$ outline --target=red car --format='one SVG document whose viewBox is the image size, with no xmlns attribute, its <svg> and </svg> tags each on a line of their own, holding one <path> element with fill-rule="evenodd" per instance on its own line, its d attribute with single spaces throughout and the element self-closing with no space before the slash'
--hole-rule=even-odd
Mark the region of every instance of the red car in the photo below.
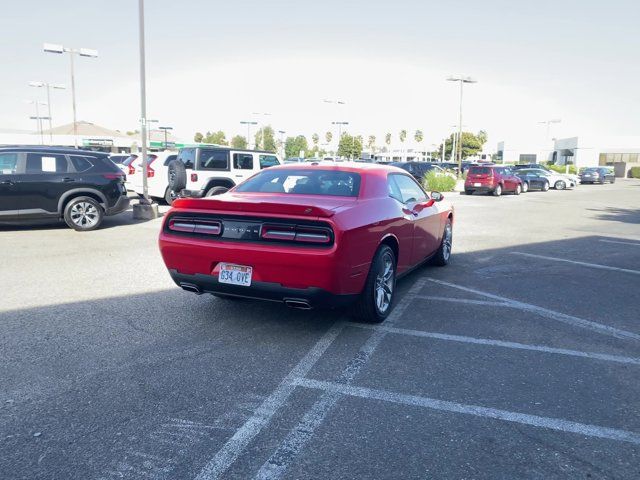
<svg viewBox="0 0 640 480">
<path fill-rule="evenodd" d="M 381 322 L 389 315 L 394 296 L 396 278 L 430 259 L 437 265 L 446 265 L 451 259 L 453 208 L 445 203 L 440 193 L 427 194 L 408 172 L 398 168 L 372 164 L 316 165 L 295 164 L 265 169 L 228 192 L 214 197 L 178 199 L 164 218 L 159 243 L 162 256 L 172 278 L 183 289 L 199 294 L 210 293 L 219 296 L 252 298 L 282 302 L 291 307 L 305 309 L 328 306 L 333 307 L 355 304 L 354 312 L 362 321 Z"/>
<path fill-rule="evenodd" d="M 510 192 L 519 195 L 523 189 L 523 182 L 509 167 L 493 166 L 471 166 L 468 171 L 464 186 L 465 192 L 468 196 L 476 192 L 491 193 L 495 196 L 499 196 L 505 193 Z"/>
</svg>

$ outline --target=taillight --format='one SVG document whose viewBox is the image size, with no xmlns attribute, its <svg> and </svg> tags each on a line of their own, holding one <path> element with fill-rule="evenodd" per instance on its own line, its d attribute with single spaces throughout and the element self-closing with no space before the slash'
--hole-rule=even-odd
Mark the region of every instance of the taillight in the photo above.
<svg viewBox="0 0 640 480">
<path fill-rule="evenodd" d="M 190 178 L 191 178 L 191 182 L 197 182 L 198 180 L 198 174 L 196 173 L 191 173 Z"/>
<path fill-rule="evenodd" d="M 269 240 L 291 241 L 304 243 L 327 244 L 332 241 L 330 229 L 319 227 L 312 227 L 297 225 L 272 225 L 268 224 L 262 226 L 261 233 L 261 238 Z"/>
<path fill-rule="evenodd" d="M 192 233 L 197 233 L 216 236 L 221 234 L 222 230 L 222 226 L 220 222 L 201 219 L 185 218 L 176 217 L 169 220 L 168 225 L 168 229 L 174 231 Z"/>
<path fill-rule="evenodd" d="M 135 173 L 135 168 L 130 164 L 128 167 L 128 174 L 130 175 L 134 175 Z"/>
<path fill-rule="evenodd" d="M 148 166 L 147 169 L 147 177 L 150 178 L 154 177 L 155 172 L 154 171 L 153 169 Z"/>
<path fill-rule="evenodd" d="M 123 172 L 120 172 L 116 173 L 108 173 L 101 175 L 105 178 L 110 180 L 119 179 L 123 179 L 125 178 L 125 174 Z"/>
</svg>

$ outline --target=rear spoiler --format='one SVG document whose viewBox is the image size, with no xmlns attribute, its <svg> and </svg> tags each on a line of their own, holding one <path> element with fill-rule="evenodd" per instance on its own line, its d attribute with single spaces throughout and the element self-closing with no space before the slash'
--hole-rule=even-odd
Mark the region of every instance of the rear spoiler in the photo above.
<svg viewBox="0 0 640 480">
<path fill-rule="evenodd" d="M 191 209 L 222 212 L 232 212 L 255 213 L 259 214 L 266 213 L 280 215 L 292 215 L 329 218 L 335 214 L 333 210 L 311 205 L 288 204 L 265 202 L 250 202 L 217 200 L 211 197 L 205 198 L 180 198 L 175 200 L 172 205 L 173 208 Z"/>
</svg>

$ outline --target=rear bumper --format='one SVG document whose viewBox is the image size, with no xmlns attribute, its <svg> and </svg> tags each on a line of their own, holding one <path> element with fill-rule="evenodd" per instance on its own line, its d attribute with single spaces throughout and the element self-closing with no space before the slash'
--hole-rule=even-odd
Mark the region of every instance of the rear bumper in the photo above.
<svg viewBox="0 0 640 480">
<path fill-rule="evenodd" d="M 108 216 L 114 215 L 120 213 L 124 211 L 128 208 L 130 204 L 130 200 L 127 196 L 121 195 L 114 206 L 106 208 L 105 214 Z"/>
<path fill-rule="evenodd" d="M 219 282 L 216 276 L 196 273 L 192 275 L 180 273 L 176 270 L 170 269 L 169 272 L 174 282 L 183 289 L 200 294 L 207 293 L 285 303 L 291 302 L 301 306 L 306 305 L 310 308 L 334 308 L 348 306 L 357 299 L 358 294 L 334 294 L 323 289 L 314 287 L 304 288 L 287 288 L 278 283 L 264 282 L 254 282 L 248 287 L 225 284 Z"/>
<path fill-rule="evenodd" d="M 479 186 L 475 186 L 471 185 L 465 185 L 464 187 L 465 191 L 470 191 L 486 193 L 491 192 L 496 188 L 493 186 L 485 185 Z"/>
</svg>

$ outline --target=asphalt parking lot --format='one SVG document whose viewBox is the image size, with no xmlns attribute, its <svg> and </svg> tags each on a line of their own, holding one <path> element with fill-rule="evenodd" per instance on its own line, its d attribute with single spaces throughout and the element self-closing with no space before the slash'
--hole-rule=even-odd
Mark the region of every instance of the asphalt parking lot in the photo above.
<svg viewBox="0 0 640 480">
<path fill-rule="evenodd" d="M 129 214 L 107 218 L 103 229 L 81 234 L 59 226 L 0 227 L 3 255 L 0 280 L 0 379 L 0 478 L 131 479 L 299 478 L 640 479 L 640 320 L 637 297 L 640 280 L 640 181 L 624 180 L 611 185 L 584 185 L 572 191 L 533 192 L 517 196 L 447 195 L 456 207 L 453 263 L 445 268 L 424 267 L 399 282 L 400 295 L 390 319 L 378 326 L 353 323 L 340 311 L 298 311 L 272 304 L 191 295 L 174 286 L 164 268 L 155 241 L 160 221 L 134 222 Z"/>
</svg>

